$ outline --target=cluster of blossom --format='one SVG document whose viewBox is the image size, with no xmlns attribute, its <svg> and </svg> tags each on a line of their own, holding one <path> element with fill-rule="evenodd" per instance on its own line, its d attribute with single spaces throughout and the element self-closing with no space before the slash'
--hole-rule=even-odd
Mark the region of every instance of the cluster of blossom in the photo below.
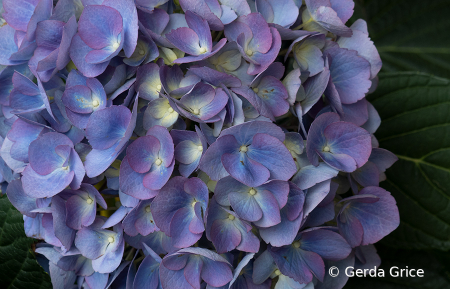
<svg viewBox="0 0 450 289">
<path fill-rule="evenodd" d="M 394 198 L 378 185 L 384 178 L 384 171 L 396 161 L 395 155 L 379 147 L 373 134 L 380 124 L 380 117 L 364 96 L 375 89 L 381 60 L 362 19 L 349 27 L 345 25 L 353 13 L 353 0 L 140 0 L 7 0 L 3 0 L 0 33 L 0 140 L 1 144 L 0 181 L 11 203 L 23 214 L 26 235 L 42 240 L 36 250 L 43 266 L 50 274 L 54 288 L 147 288 L 151 289 L 230 288 L 240 289 L 299 288 L 333 289 L 342 288 L 347 280 L 344 273 L 334 279 L 325 274 L 330 266 L 373 267 L 381 262 L 373 245 L 399 226 L 399 216 Z"/>
</svg>

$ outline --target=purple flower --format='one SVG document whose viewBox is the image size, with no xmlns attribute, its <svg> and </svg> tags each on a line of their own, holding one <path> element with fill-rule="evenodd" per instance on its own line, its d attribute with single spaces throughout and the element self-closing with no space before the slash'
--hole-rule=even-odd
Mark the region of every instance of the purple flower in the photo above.
<svg viewBox="0 0 450 289">
<path fill-rule="evenodd" d="M 181 27 L 165 35 L 167 38 L 174 46 L 182 51 L 191 55 L 186 57 L 174 60 L 174 63 L 186 63 L 203 60 L 217 53 L 225 44 L 227 40 L 222 38 L 213 48 L 212 39 L 209 26 L 206 20 L 203 19 L 196 14 L 190 11 L 186 11 L 186 21 L 189 27 Z"/>
<path fill-rule="evenodd" d="M 147 1 L 141 0 L 137 0 L 135 1 L 137 9 L 138 8 L 149 13 L 153 12 L 155 8 L 161 6 L 169 1 L 170 0 L 151 0 Z"/>
<path fill-rule="evenodd" d="M 139 92 L 140 97 L 150 101 L 154 100 L 159 98 L 159 95 L 162 90 L 162 86 L 160 78 L 159 70 L 160 70 L 159 66 L 155 63 L 148 63 L 138 68 L 137 73 L 136 82 L 135 86 Z"/>
<path fill-rule="evenodd" d="M 224 25 L 226 25 L 232 22 L 239 16 L 249 14 L 251 11 L 247 1 L 243 0 L 234 1 L 232 0 L 215 0 L 211 1 L 203 0 L 183 0 L 179 1 L 182 8 L 185 12 L 190 11 L 195 12 L 207 21 L 212 30 L 220 31 L 224 29 Z"/>
<path fill-rule="evenodd" d="M 249 187 L 228 176 L 218 181 L 214 192 L 218 203 L 223 206 L 231 206 L 239 217 L 247 221 L 252 222 L 259 227 L 271 227 L 281 222 L 280 209 L 284 207 L 288 199 L 289 187 L 289 182 L 274 180 L 257 187 Z"/>
<path fill-rule="evenodd" d="M 194 247 L 182 249 L 172 254 L 165 256 L 161 263 L 160 272 L 161 283 L 163 288 L 200 288 L 200 284 L 201 280 L 205 281 L 209 286 L 220 287 L 231 281 L 233 277 L 230 264 L 228 261 L 218 254 L 203 248 Z"/>
<path fill-rule="evenodd" d="M 174 103 L 173 107 L 176 107 L 180 114 L 196 122 L 205 122 L 207 123 L 219 121 L 218 113 L 224 108 L 228 101 L 228 96 L 222 88 L 215 89 L 210 85 L 200 82 L 195 85 L 191 92 L 183 96 L 180 100 L 170 99 L 168 100 Z"/>
<path fill-rule="evenodd" d="M 47 94 L 39 78 L 37 78 L 37 85 L 33 83 L 33 81 L 18 72 L 14 72 L 12 79 L 12 82 L 15 88 L 11 91 L 10 98 L 10 106 L 12 109 L 11 113 L 16 114 L 22 114 L 38 112 L 46 108 L 50 116 L 53 116 Z"/>
<path fill-rule="evenodd" d="M 394 154 L 386 150 L 379 148 L 373 148 L 370 156 L 368 162 L 361 167 L 354 171 L 351 175 L 354 180 L 359 184 L 364 187 L 373 186 L 378 186 L 380 181 L 387 179 L 384 174 L 385 170 L 394 164 L 398 159 Z"/>
<path fill-rule="evenodd" d="M 323 0 L 305 0 L 307 9 L 304 10 L 302 14 L 302 19 L 303 23 L 302 26 L 304 30 L 321 32 L 326 34 L 328 31 L 339 36 L 351 37 L 352 31 L 350 28 L 346 27 L 344 23 L 350 18 L 353 13 L 354 4 L 352 0 L 339 1 Z"/>
<path fill-rule="evenodd" d="M 66 84 L 66 88 L 62 97 L 62 101 L 65 107 L 65 112 L 68 118 L 73 124 L 82 129 L 86 128 L 90 117 L 94 111 L 102 109 L 106 107 L 106 94 L 102 85 L 96 78 L 87 78 L 79 74 L 76 70 L 72 70 L 69 74 Z"/>
<path fill-rule="evenodd" d="M 132 143 L 127 149 L 126 156 L 121 163 L 119 181 L 122 192 L 139 199 L 150 199 L 157 195 L 159 190 L 165 185 L 172 173 L 175 164 L 174 155 L 174 147 L 172 138 L 166 128 L 159 126 L 154 126 L 147 132 L 146 136 L 141 137 Z"/>
<path fill-rule="evenodd" d="M 31 57 L 35 47 L 35 44 L 30 44 L 31 48 L 27 47 L 26 46 L 24 50 L 28 53 L 23 53 L 19 50 L 19 46 L 16 41 L 15 35 L 16 35 L 14 28 L 7 24 L 0 28 L 0 65 L 18 65 L 23 63 L 27 63 Z M 25 40 L 24 47 L 28 44 Z M 31 54 L 29 51 L 26 50 L 31 50 Z M 6 14 L 4 12 L 4 17 Z"/>
<path fill-rule="evenodd" d="M 29 161 L 29 156 L 28 152 L 30 144 L 39 137 L 46 133 L 51 131 L 51 129 L 39 123 L 28 121 L 18 118 L 14 122 L 6 137 L 13 143 L 10 150 L 10 155 L 13 159 L 21 162 L 28 163 Z"/>
<path fill-rule="evenodd" d="M 348 172 L 352 172 L 366 163 L 369 158 L 371 150 L 371 141 L 370 134 L 363 129 L 351 123 L 343 122 L 339 121 L 339 116 L 335 113 L 325 113 L 316 118 L 311 127 L 308 134 L 307 145 L 307 153 L 309 161 L 315 166 L 319 166 L 319 157 L 330 166 L 338 170 Z"/>
<path fill-rule="evenodd" d="M 370 76 L 370 63 L 366 60 L 358 55 L 357 51 L 349 50 L 343 48 L 333 47 L 325 51 L 325 54 L 330 63 L 330 79 L 325 94 L 330 101 L 332 106 L 339 112 L 342 113 L 341 103 L 344 104 L 350 104 L 362 99 L 369 90 L 371 85 Z M 348 65 L 349 63 L 352 63 L 349 69 Z"/>
<path fill-rule="evenodd" d="M 174 246 L 180 248 L 189 247 L 199 240 L 205 230 L 204 217 L 208 204 L 208 189 L 204 183 L 198 178 L 187 179 L 183 177 L 174 177 L 162 188 L 160 192 L 153 201 L 151 205 L 151 210 L 157 226 L 165 233 L 172 238 Z"/>
<path fill-rule="evenodd" d="M 136 98 L 132 113 L 126 106 L 113 106 L 93 112 L 89 119 L 86 129 L 86 136 L 92 148 L 92 149 L 86 157 L 85 165 L 87 177 L 94 177 L 99 175 L 105 171 L 122 151 L 131 136 L 136 124 L 137 110 L 137 100 Z"/>
<path fill-rule="evenodd" d="M 258 12 L 262 14 L 262 15 L 268 23 L 273 23 L 281 26 L 285 28 L 288 28 L 293 25 L 296 21 L 299 15 L 299 8 L 293 0 L 256 0 L 255 5 Z"/>
<path fill-rule="evenodd" d="M 64 69 L 69 62 L 70 61 L 69 52 L 70 45 L 73 37 L 77 31 L 77 23 L 75 17 L 71 17 L 66 23 L 55 20 L 45 20 L 37 23 L 36 34 L 36 41 L 37 47 L 32 58 L 30 60 L 30 67 L 34 74 L 37 74 L 42 81 L 45 82 L 49 81 L 58 71 Z"/>
<path fill-rule="evenodd" d="M 160 50 L 167 53 L 172 52 L 173 55 L 175 53 L 168 48 L 175 48 L 175 46 L 168 41 L 165 35 L 175 29 L 182 27 L 188 27 L 184 14 L 177 13 L 173 13 L 169 15 L 166 11 L 160 8 L 155 8 L 151 13 L 147 13 L 142 10 L 138 10 L 139 25 L 140 29 L 154 40 L 156 44 L 160 45 Z"/>
<path fill-rule="evenodd" d="M 98 191 L 92 185 L 86 184 L 81 184 L 80 189 L 76 191 L 68 191 L 64 193 L 72 195 L 66 200 L 66 224 L 71 228 L 77 230 L 90 226 L 94 222 L 96 215 L 96 202 L 105 209 L 107 209 L 107 205 L 105 201 Z"/>
<path fill-rule="evenodd" d="M 289 193 L 286 204 L 280 211 L 281 222 L 273 226 L 265 228 L 259 228 L 261 238 L 267 243 L 269 243 L 273 246 L 283 246 L 292 243 L 299 230 L 303 220 L 303 208 L 305 201 L 305 195 L 303 191 L 298 188 L 295 184 L 289 182 Z"/>
<path fill-rule="evenodd" d="M 155 231 L 159 231 L 158 227 L 156 227 L 155 223 L 152 216 L 151 209 L 150 205 L 151 205 L 152 200 L 142 200 L 137 206 L 130 211 L 123 221 L 123 225 L 125 233 L 131 236 L 135 236 L 138 234 L 145 236 Z"/>
<path fill-rule="evenodd" d="M 70 56 L 79 70 L 87 77 L 95 77 L 102 73 L 108 65 L 109 61 L 123 49 L 127 57 L 130 57 L 133 53 L 137 44 L 137 39 L 138 35 L 137 30 L 138 21 L 136 8 L 134 4 L 131 0 L 117 1 L 119 0 L 106 0 L 100 5 L 89 5 L 85 7 L 80 17 L 78 25 L 78 32 L 74 37 L 70 50 Z"/>
<path fill-rule="evenodd" d="M 253 271 L 254 263 L 252 259 L 255 254 L 251 253 L 245 256 L 239 263 L 236 267 L 234 272 L 233 279 L 230 283 L 232 289 L 247 288 L 255 288 L 266 289 L 271 288 L 272 280 L 267 280 L 261 284 L 255 284 L 253 277 Z"/>
<path fill-rule="evenodd" d="M 95 271 L 101 273 L 109 273 L 114 271 L 119 266 L 123 256 L 124 248 L 123 230 L 121 225 L 114 226 L 114 231 L 100 229 L 104 222 L 102 219 L 97 219 L 91 226 L 83 228 L 77 232 L 75 240 L 75 245 L 82 255 L 87 258 L 92 260 L 92 266 Z"/>
<path fill-rule="evenodd" d="M 208 149 L 200 162 L 200 168 L 209 175 L 211 179 L 218 180 L 228 175 L 250 187 L 257 187 L 270 179 L 287 180 L 296 172 L 296 167 L 291 155 L 282 142 L 285 136 L 281 129 L 275 125 L 267 122 L 258 121 L 254 121 L 235 126 L 223 131 L 220 136 Z"/>
<path fill-rule="evenodd" d="M 325 42 L 325 35 L 321 34 L 317 35 L 308 35 L 302 36 L 293 41 L 286 55 L 285 60 L 292 49 L 295 61 L 295 66 L 299 67 L 302 72 L 309 72 L 309 76 L 311 77 L 319 73 L 323 70 L 325 63 L 323 59 L 323 54 L 321 50 L 324 48 Z"/>
<path fill-rule="evenodd" d="M 23 192 L 22 184 L 20 180 L 17 179 L 10 182 L 7 189 L 6 193 L 9 200 L 22 214 L 29 217 L 34 218 L 36 217 L 37 213 L 33 211 L 41 207 L 47 207 L 50 199 L 47 201 L 40 199 L 30 197 Z"/>
<path fill-rule="evenodd" d="M 133 284 L 133 288 L 141 288 L 156 289 L 161 288 L 161 281 L 159 276 L 160 266 L 162 260 L 160 256 L 159 256 L 150 248 L 143 243 L 145 256 L 136 273 Z"/>
<path fill-rule="evenodd" d="M 173 139 L 175 147 L 175 158 L 179 163 L 179 170 L 181 175 L 187 178 L 196 170 L 199 164 L 200 160 L 202 156 L 206 150 L 207 146 L 207 142 L 205 137 L 201 131 L 198 127 L 195 127 L 196 132 L 177 130 L 172 130 L 170 133 Z"/>
<path fill-rule="evenodd" d="M 214 198 L 210 202 L 207 214 L 206 233 L 207 238 L 212 241 L 218 253 L 223 253 L 231 251 L 235 249 L 246 252 L 251 252 L 256 253 L 259 249 L 260 243 L 257 237 L 252 232 L 252 226 L 245 221 L 240 219 L 236 213 L 229 210 L 229 207 L 223 207 L 218 204 Z"/>
<path fill-rule="evenodd" d="M 325 268 L 323 259 L 330 260 L 341 260 L 347 257 L 351 251 L 350 247 L 342 236 L 334 232 L 324 229 L 314 228 L 299 233 L 293 243 L 289 245 L 281 247 L 269 247 L 269 251 L 281 273 L 291 278 L 300 283 L 307 283 L 311 282 L 314 275 L 319 281 L 323 281 L 325 274 Z"/>
<path fill-rule="evenodd" d="M 155 126 L 162 126 L 169 129 L 174 125 L 179 118 L 178 112 L 174 110 L 170 103 L 168 99 L 164 98 L 158 98 L 149 102 L 147 107 L 144 113 L 143 120 L 143 128 L 146 130 L 150 129 Z"/>
<path fill-rule="evenodd" d="M 345 238 L 352 247 L 371 244 L 377 242 L 398 227 L 400 221 L 398 211 L 395 200 L 390 193 L 379 187 L 366 187 L 360 191 L 357 195 L 342 200 L 343 205 L 337 217 L 339 231 Z"/>
<path fill-rule="evenodd" d="M 72 141 L 67 137 L 59 133 L 53 132 L 48 132 L 32 142 L 29 147 L 29 163 L 23 172 L 22 182 L 25 193 L 30 196 L 37 198 L 50 197 L 62 191 L 65 187 L 69 186 L 73 189 L 78 189 L 85 174 L 85 170 L 80 158 L 74 149 Z"/>
<path fill-rule="evenodd" d="M 367 23 L 362 19 L 358 19 L 351 27 L 353 34 L 351 37 L 340 37 L 337 41 L 339 47 L 357 51 L 359 55 L 366 59 L 370 64 L 370 71 L 371 75 L 370 78 L 373 79 L 377 75 L 381 68 L 382 64 L 380 56 L 374 44 L 370 39 L 368 33 L 367 27 Z"/>
<path fill-rule="evenodd" d="M 123 19 L 120 13 L 115 9 L 107 6 L 99 5 L 90 5 L 85 7 L 80 17 L 78 25 L 78 32 L 73 39 L 70 51 L 70 56 L 77 67 L 86 77 L 95 77 L 102 73 L 106 68 L 110 59 L 118 54 L 123 47 L 124 42 L 123 27 Z"/>
<path fill-rule="evenodd" d="M 279 32 L 274 28 L 269 26 L 260 13 L 252 13 L 245 16 L 241 16 L 235 21 L 225 27 L 225 34 L 229 41 L 235 41 L 242 57 L 250 63 L 247 73 L 251 75 L 255 75 L 262 72 L 274 61 L 278 54 L 281 47 L 281 38 Z"/>
<path fill-rule="evenodd" d="M 252 104 L 261 115 L 275 121 L 275 117 L 278 117 L 288 112 L 289 104 L 287 100 L 288 96 L 288 92 L 286 88 L 280 80 L 284 73 L 284 67 L 278 63 L 274 63 L 265 71 L 258 76 L 252 83 L 250 87 L 243 86 L 231 89 L 236 93 L 243 96 L 245 98 Z"/>
<path fill-rule="evenodd" d="M 194 74 L 188 71 L 185 76 L 183 72 L 180 67 L 181 66 L 175 65 L 171 66 L 165 65 L 160 68 L 159 72 L 161 79 L 162 86 L 164 89 L 164 91 L 172 97 L 178 99 L 190 92 L 195 85 L 200 82 L 200 78 Z"/>
</svg>

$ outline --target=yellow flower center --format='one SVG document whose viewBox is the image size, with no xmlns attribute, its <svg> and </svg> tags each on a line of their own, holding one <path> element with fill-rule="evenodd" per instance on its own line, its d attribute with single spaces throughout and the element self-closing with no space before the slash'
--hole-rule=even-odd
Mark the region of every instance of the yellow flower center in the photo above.
<svg viewBox="0 0 450 289">
<path fill-rule="evenodd" d="M 256 87 L 252 89 L 254 90 L 253 91 L 256 93 L 258 93 L 259 89 Z"/>
<path fill-rule="evenodd" d="M 297 241 L 293 243 L 293 245 L 295 248 L 299 248 L 300 247 L 300 243 L 301 242 Z"/>
<path fill-rule="evenodd" d="M 330 147 L 329 146 L 325 146 L 323 149 L 324 152 L 330 152 Z"/>
<path fill-rule="evenodd" d="M 249 190 L 249 194 L 253 196 L 254 195 L 257 193 L 255 189 L 254 190 L 253 188 Z"/>
<path fill-rule="evenodd" d="M 146 54 L 145 53 L 145 52 L 142 48 L 140 51 L 139 49 L 139 54 L 142 55 Z"/>
<path fill-rule="evenodd" d="M 150 206 L 146 206 L 145 209 L 145 210 L 148 214 L 151 210 Z"/>
<path fill-rule="evenodd" d="M 93 200 L 90 198 L 89 197 L 86 201 L 88 205 L 89 203 L 89 205 L 93 203 Z"/>
<path fill-rule="evenodd" d="M 236 217 L 231 214 L 230 213 L 228 217 L 230 220 L 234 220 L 235 218 Z"/>
<path fill-rule="evenodd" d="M 117 42 L 115 43 L 111 46 L 115 49 L 116 49 L 121 45 Z"/>
<path fill-rule="evenodd" d="M 156 165 L 159 166 L 162 164 L 162 160 L 158 158 L 155 162 Z"/>
<path fill-rule="evenodd" d="M 199 146 L 197 146 L 198 151 L 201 152 L 203 151 L 203 146 L 201 145 Z"/>
<path fill-rule="evenodd" d="M 252 56 L 253 55 L 253 51 L 249 49 L 247 51 L 246 49 L 246 53 L 248 56 Z"/>
<path fill-rule="evenodd" d="M 276 269 L 274 273 L 276 273 L 274 274 L 278 276 L 282 274 L 281 273 L 279 269 Z"/>
<path fill-rule="evenodd" d="M 200 50 L 200 54 L 203 54 L 207 52 L 207 48 L 205 47 L 201 47 Z"/>
<path fill-rule="evenodd" d="M 239 152 L 244 152 L 244 153 L 248 151 L 248 147 L 244 145 L 242 145 L 239 150 L 241 151 Z"/>
<path fill-rule="evenodd" d="M 95 100 L 92 102 L 93 106 L 94 107 L 98 107 L 100 103 L 99 102 L 98 100 Z"/>
<path fill-rule="evenodd" d="M 109 243 L 113 243 L 114 241 L 114 237 L 108 237 L 108 241 Z"/>
</svg>

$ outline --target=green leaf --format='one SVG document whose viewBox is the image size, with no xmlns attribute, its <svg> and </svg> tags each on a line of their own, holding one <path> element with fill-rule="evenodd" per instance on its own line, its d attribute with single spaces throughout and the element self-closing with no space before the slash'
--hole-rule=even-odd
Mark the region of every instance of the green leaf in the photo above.
<svg viewBox="0 0 450 289">
<path fill-rule="evenodd" d="M 434 248 L 444 250 L 450 250 L 450 81 L 425 74 L 411 73 L 385 73 L 380 75 L 380 86 L 369 98 L 380 114 L 382 121 L 381 125 L 376 134 L 381 147 L 390 150 L 398 156 L 399 160 L 386 173 L 388 179 L 380 184 L 392 193 L 396 200 L 401 215 L 399 228 L 386 238 L 384 242 L 394 246 L 405 248 L 425 249 Z"/>
<path fill-rule="evenodd" d="M 353 21 L 359 18 L 365 19 L 368 23 L 369 33 L 377 48 L 383 61 L 382 71 L 386 72 L 399 71 L 420 71 L 443 77 L 450 78 L 450 38 L 448 34 L 450 27 L 450 0 L 434 0 L 430 1 L 416 0 L 357 0 Z"/>
<path fill-rule="evenodd" d="M 24 230 L 23 215 L 13 207 L 5 195 L 0 198 L 0 278 L 1 288 L 8 289 L 38 289 L 51 288 L 50 277 L 37 262 L 31 250 L 31 245 L 36 240 L 26 237 Z"/>
<path fill-rule="evenodd" d="M 439 257 L 442 256 L 449 258 L 449 253 L 430 251 L 399 250 L 377 245 L 377 249 L 382 261 L 380 268 L 385 271 L 385 277 L 354 277 L 350 278 L 344 289 L 358 289 L 362 288 L 367 289 L 409 289 L 413 288 L 422 289 L 427 289 L 448 288 L 450 283 L 450 269 L 444 265 L 448 262 L 442 262 Z M 390 268 L 397 267 L 400 269 L 420 269 L 424 270 L 424 277 L 394 277 L 390 275 Z M 397 269 L 394 268 L 392 272 L 394 275 Z"/>
</svg>

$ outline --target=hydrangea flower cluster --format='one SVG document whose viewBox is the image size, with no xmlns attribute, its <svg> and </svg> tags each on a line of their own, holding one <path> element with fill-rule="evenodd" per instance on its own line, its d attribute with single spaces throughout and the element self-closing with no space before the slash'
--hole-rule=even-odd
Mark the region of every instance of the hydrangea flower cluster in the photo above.
<svg viewBox="0 0 450 289">
<path fill-rule="evenodd" d="M 255 289 L 274 288 L 342 288 L 347 281 L 344 275 L 332 279 L 325 274 L 330 266 L 373 267 L 381 262 L 373 245 L 400 225 L 395 199 L 378 185 L 384 178 L 384 171 L 396 161 L 395 155 L 379 147 L 374 134 L 380 123 L 380 117 L 365 96 L 376 88 L 381 61 L 363 20 L 356 21 L 349 27 L 345 25 L 353 13 L 354 0 L 2 0 L 0 35 L 0 182 L 10 201 L 24 216 L 26 235 L 43 241 L 36 245 L 42 265 L 50 274 L 54 288 L 210 289 L 215 288 Z"/>
</svg>

